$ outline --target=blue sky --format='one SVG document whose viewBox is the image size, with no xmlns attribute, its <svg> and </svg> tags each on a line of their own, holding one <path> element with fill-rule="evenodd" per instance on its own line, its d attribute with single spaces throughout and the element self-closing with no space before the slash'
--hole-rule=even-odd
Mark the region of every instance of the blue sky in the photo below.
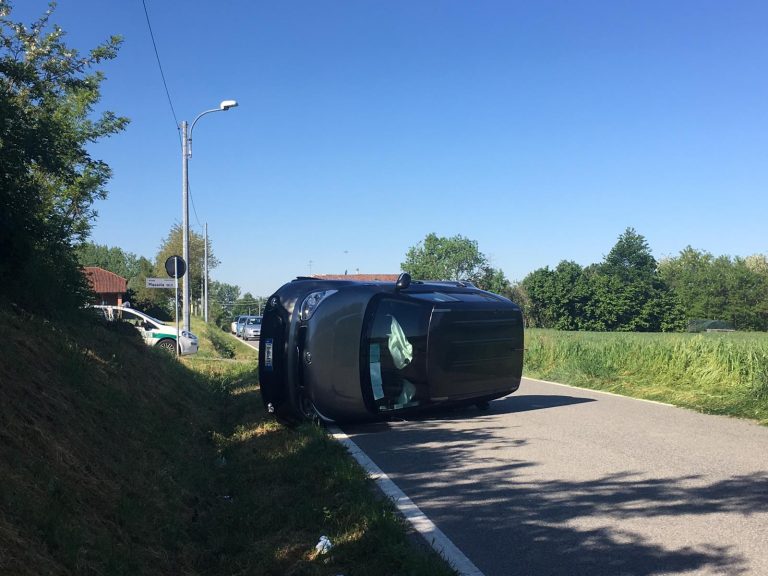
<svg viewBox="0 0 768 576">
<path fill-rule="evenodd" d="M 468 236 L 512 281 L 565 259 L 585 265 L 600 261 L 629 225 L 645 236 L 656 257 L 673 256 L 688 245 L 720 255 L 764 254 L 768 208 L 768 3 L 757 1 L 539 1 L 427 0 L 146 1 L 177 120 L 171 112 L 155 58 L 141 0 L 61 0 L 52 20 L 64 27 L 70 45 L 85 51 L 114 33 L 125 37 L 119 57 L 102 68 L 107 75 L 100 106 L 132 118 L 127 131 L 95 145 L 92 153 L 114 168 L 107 201 L 100 202 L 92 240 L 152 258 L 172 225 L 181 221 L 181 150 L 176 121 L 189 120 L 225 99 L 237 99 L 239 108 L 203 117 L 194 130 L 193 156 L 189 162 L 193 230 L 207 221 L 215 255 L 222 261 L 211 277 L 264 296 L 295 276 L 311 273 L 397 273 L 408 249 L 430 233 Z M 43 0 L 17 0 L 12 17 L 29 22 L 47 7 Z"/>
</svg>

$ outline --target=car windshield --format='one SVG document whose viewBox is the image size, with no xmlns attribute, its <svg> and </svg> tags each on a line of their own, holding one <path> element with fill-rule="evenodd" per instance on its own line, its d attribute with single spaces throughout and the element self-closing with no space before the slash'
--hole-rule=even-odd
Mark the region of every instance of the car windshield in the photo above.
<svg viewBox="0 0 768 576">
<path fill-rule="evenodd" d="M 145 314 L 143 316 L 155 323 L 161 325 L 166 325 L 166 322 L 160 320 Z"/>
<path fill-rule="evenodd" d="M 250 318 L 247 320 L 247 324 L 250 325 L 261 324 L 262 319 L 260 318 Z"/>
</svg>

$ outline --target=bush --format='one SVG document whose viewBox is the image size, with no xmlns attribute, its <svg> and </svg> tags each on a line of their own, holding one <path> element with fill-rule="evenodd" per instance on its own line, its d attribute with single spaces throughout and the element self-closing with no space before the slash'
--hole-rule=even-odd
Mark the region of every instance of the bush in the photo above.
<svg viewBox="0 0 768 576">
<path fill-rule="evenodd" d="M 218 354 L 224 358 L 228 358 L 230 359 L 235 357 L 235 348 L 231 340 L 220 332 L 214 325 L 208 324 L 207 327 L 207 335 Z"/>
</svg>

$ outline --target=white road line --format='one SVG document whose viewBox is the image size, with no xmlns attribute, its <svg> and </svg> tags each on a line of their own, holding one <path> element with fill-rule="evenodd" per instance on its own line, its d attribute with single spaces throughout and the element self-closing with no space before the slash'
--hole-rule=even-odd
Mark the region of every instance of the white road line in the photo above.
<svg viewBox="0 0 768 576">
<path fill-rule="evenodd" d="M 526 380 L 565 387 L 581 390 L 602 394 L 645 402 L 670 407 L 675 407 L 675 405 L 658 401 L 651 400 L 633 397 L 595 389 L 587 388 L 539 379 L 523 376 L 523 379 Z"/>
<path fill-rule="evenodd" d="M 340 442 L 366 471 L 386 496 L 390 498 L 400 511 L 410 523 L 439 554 L 462 576 L 485 576 L 455 545 L 404 493 L 341 429 L 334 425 L 329 425 L 328 428 L 333 438 Z"/>
</svg>

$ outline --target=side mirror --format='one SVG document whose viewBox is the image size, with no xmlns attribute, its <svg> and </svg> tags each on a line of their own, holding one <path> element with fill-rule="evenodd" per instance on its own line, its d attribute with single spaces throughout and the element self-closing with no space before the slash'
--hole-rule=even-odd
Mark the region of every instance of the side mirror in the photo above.
<svg viewBox="0 0 768 576">
<path fill-rule="evenodd" d="M 410 286 L 411 282 L 411 276 L 407 273 L 401 273 L 397 280 L 396 285 L 396 292 L 406 289 Z"/>
</svg>

